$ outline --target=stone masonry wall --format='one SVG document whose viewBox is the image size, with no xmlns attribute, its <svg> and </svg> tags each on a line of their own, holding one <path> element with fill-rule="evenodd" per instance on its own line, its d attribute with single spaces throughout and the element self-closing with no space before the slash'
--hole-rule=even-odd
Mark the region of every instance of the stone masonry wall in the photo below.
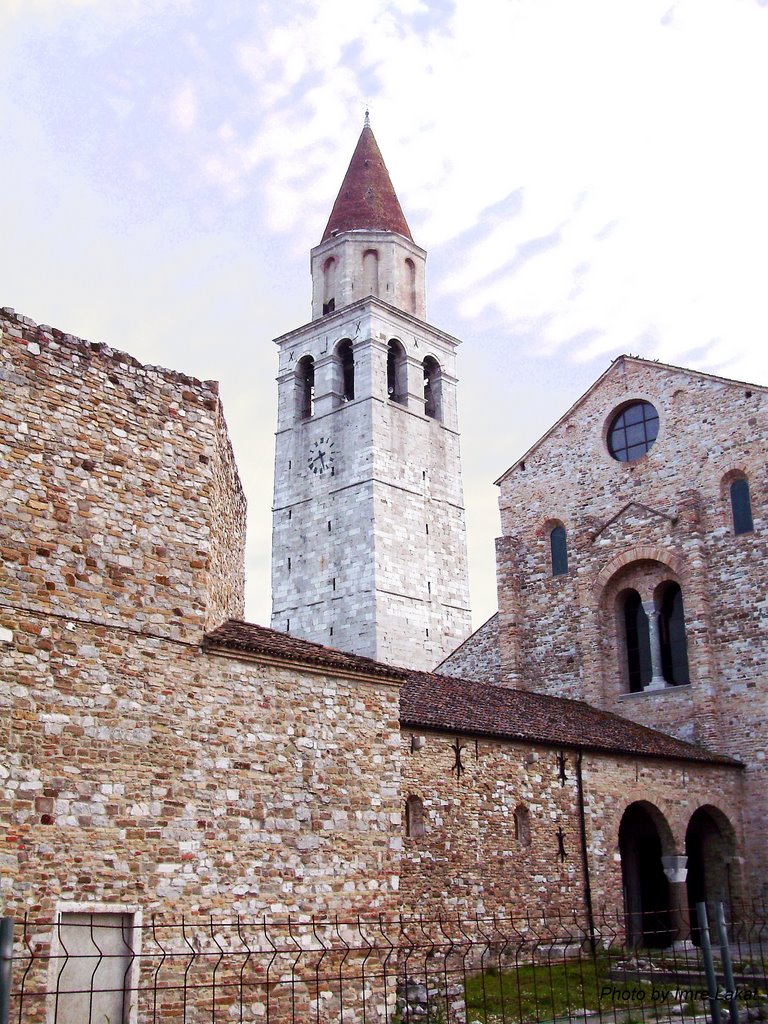
<svg viewBox="0 0 768 1024">
<path fill-rule="evenodd" d="M 415 795 L 424 803 L 424 835 L 405 837 L 401 870 L 403 907 L 426 914 L 456 911 L 471 915 L 502 910 L 516 914 L 533 908 L 568 914 L 584 909 L 584 881 L 575 750 L 565 750 L 565 782 L 561 781 L 556 749 L 487 738 L 459 737 L 447 733 L 406 731 L 402 737 L 402 800 Z M 718 808 L 731 823 L 737 847 L 744 841 L 741 816 L 743 772 L 735 768 L 583 752 L 582 764 L 587 846 L 593 905 L 596 917 L 605 911 L 614 923 L 621 917 L 623 903 L 621 863 L 618 842 L 622 814 L 636 800 L 655 807 L 670 832 L 664 854 L 685 854 L 685 831 L 693 813 L 700 807 Z M 530 835 L 516 835 L 515 811 L 521 807 L 527 809 Z M 457 775 L 454 765 L 456 739 L 461 747 L 462 773 Z M 734 888 L 741 885 L 739 861 L 734 855 Z M 564 857 L 560 851 L 558 832 L 562 828 Z"/>
<path fill-rule="evenodd" d="M 245 504 L 228 440 L 217 385 L 157 367 L 143 366 L 130 356 L 62 333 L 5 310 L 2 314 L 3 403 L 2 480 L 3 537 L 0 594 L 4 602 L 32 610 L 97 621 L 180 639 L 200 639 L 205 629 L 227 617 L 242 615 L 243 543 Z"/>
<path fill-rule="evenodd" d="M 2 900 L 6 913 L 47 918 L 61 900 L 133 906 L 174 916 L 198 910 L 255 917 L 261 914 L 393 911 L 396 907 L 400 830 L 398 688 L 362 678 L 344 678 L 204 651 L 197 646 L 55 616 L 2 609 L 3 642 L 0 648 L 0 746 L 4 752 L 0 774 Z"/>
<path fill-rule="evenodd" d="M 752 886 L 760 886 L 766 874 L 764 851 L 768 846 L 768 781 L 766 777 L 768 699 L 764 695 L 768 664 L 766 585 L 768 581 L 768 393 L 765 389 L 623 356 L 549 433 L 502 477 L 500 500 L 503 536 L 497 544 L 501 682 L 581 699 L 742 760 L 748 767 L 744 790 Z M 665 581 L 677 582 L 682 590 L 691 684 L 629 695 L 623 623 L 617 601 L 624 587 L 633 587 L 648 601 Z M 606 444 L 607 429 L 618 409 L 635 399 L 652 402 L 660 418 L 658 438 L 645 456 L 629 464 L 612 459 Z M 729 495 L 729 481 L 740 474 L 749 480 L 755 531 L 734 536 Z M 548 536 L 557 523 L 565 527 L 568 545 L 568 573 L 553 577 Z"/>
<path fill-rule="evenodd" d="M 500 673 L 500 662 L 498 624 L 498 613 L 495 613 L 446 659 L 436 670 L 443 674 L 476 681 L 497 684 Z"/>
</svg>

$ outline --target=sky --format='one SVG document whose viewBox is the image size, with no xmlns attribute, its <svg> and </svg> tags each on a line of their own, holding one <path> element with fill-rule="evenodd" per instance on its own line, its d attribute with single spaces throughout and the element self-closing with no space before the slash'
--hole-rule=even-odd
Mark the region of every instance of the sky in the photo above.
<svg viewBox="0 0 768 1024">
<path fill-rule="evenodd" d="M 493 539 L 499 532 L 496 479 L 584 392 L 617 354 L 628 353 L 768 385 L 768 132 L 768 0 L 280 0 L 0 0 L 0 303 L 43 323 L 203 379 L 217 379 L 249 506 L 246 616 L 269 624 L 271 507 L 277 360 L 272 339 L 310 319 L 309 248 L 318 243 L 362 126 L 366 107 L 414 238 L 428 253 L 428 320 L 459 339 L 459 403 L 474 624 L 478 625 L 496 609 Z"/>
</svg>

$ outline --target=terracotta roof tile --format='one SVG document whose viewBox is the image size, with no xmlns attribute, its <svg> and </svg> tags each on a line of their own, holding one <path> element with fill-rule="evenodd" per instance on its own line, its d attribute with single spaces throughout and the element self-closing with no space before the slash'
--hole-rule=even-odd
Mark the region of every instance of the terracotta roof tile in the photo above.
<svg viewBox="0 0 768 1024">
<path fill-rule="evenodd" d="M 230 619 L 206 635 L 204 642 L 206 648 L 219 648 L 263 655 L 280 659 L 333 670 L 348 671 L 401 681 L 406 675 L 405 671 L 365 657 L 350 654 L 251 623 Z"/>
<path fill-rule="evenodd" d="M 378 230 L 394 232 L 413 240 L 388 172 L 371 128 L 366 124 L 361 134 L 323 234 L 322 241 L 326 240 L 336 233 L 353 230 Z"/>
<path fill-rule="evenodd" d="M 401 692 L 401 725 L 520 740 L 560 747 L 580 748 L 611 753 L 737 765 L 736 761 L 631 722 L 617 715 L 597 709 L 583 702 L 429 673 L 411 672 Z"/>
</svg>

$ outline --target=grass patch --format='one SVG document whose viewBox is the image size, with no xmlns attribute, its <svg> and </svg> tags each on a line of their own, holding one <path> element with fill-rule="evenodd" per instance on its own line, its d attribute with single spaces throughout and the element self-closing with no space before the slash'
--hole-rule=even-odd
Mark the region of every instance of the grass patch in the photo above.
<svg viewBox="0 0 768 1024">
<path fill-rule="evenodd" d="M 645 1001 L 630 991 L 630 998 L 613 999 L 605 994 L 599 998 L 607 985 L 612 988 L 617 984 L 608 978 L 609 958 L 599 956 L 594 959 L 580 958 L 552 963 L 524 963 L 515 968 L 500 970 L 490 967 L 480 974 L 468 978 L 465 993 L 468 1021 L 478 1020 L 490 1024 L 500 1021 L 511 1022 L 546 1021 L 568 1016 L 583 1009 L 622 1013 L 635 1008 L 648 1007 L 646 991 Z"/>
</svg>

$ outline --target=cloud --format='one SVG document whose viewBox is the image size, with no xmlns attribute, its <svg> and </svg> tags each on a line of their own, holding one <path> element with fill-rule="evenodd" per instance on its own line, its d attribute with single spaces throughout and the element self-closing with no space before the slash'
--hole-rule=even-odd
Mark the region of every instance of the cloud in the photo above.
<svg viewBox="0 0 768 1024">
<path fill-rule="evenodd" d="M 179 131 L 187 133 L 195 128 L 197 122 L 198 106 L 197 93 L 192 83 L 186 83 L 172 96 L 170 107 L 170 114 L 172 122 Z"/>
</svg>

